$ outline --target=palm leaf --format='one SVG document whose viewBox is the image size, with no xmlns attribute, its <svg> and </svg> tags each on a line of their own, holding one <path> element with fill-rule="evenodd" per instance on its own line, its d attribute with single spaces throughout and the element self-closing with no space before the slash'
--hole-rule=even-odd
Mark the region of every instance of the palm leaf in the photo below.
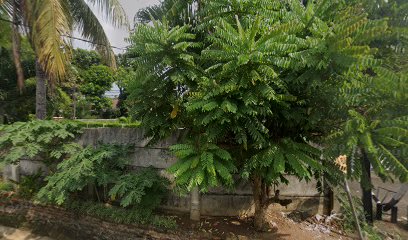
<svg viewBox="0 0 408 240">
<path fill-rule="evenodd" d="M 31 42 L 40 64 L 49 77 L 52 83 L 64 77 L 66 72 L 66 64 L 69 60 L 71 56 L 71 48 L 67 39 L 62 37 L 70 34 L 71 30 L 71 20 L 68 14 L 67 16 L 68 9 L 67 2 L 59 0 L 43 0 L 41 1 L 27 0 L 24 7 L 25 19 L 29 28 L 29 33 Z"/>
<path fill-rule="evenodd" d="M 116 66 L 116 62 L 114 53 L 111 48 L 110 42 L 104 30 L 102 25 L 96 16 L 91 9 L 86 3 L 85 0 L 70 0 L 70 9 L 77 29 L 81 33 L 83 37 L 90 40 L 96 48 L 96 50 L 100 53 L 102 57 L 108 65 L 115 68 Z"/>
<path fill-rule="evenodd" d="M 406 182 L 408 177 L 408 171 L 407 166 L 406 166 L 399 160 L 384 146 L 380 144 L 379 143 L 379 148 L 385 157 L 385 160 L 382 161 L 386 161 L 385 165 L 390 167 L 392 172 L 401 179 L 403 179 L 402 183 L 403 182 Z"/>
<path fill-rule="evenodd" d="M 120 0 L 86 0 L 86 2 L 88 2 L 93 5 L 100 9 L 99 10 L 104 16 L 104 17 L 117 27 L 127 26 L 128 28 L 129 24 L 128 21 L 127 16 L 119 1 Z"/>
</svg>

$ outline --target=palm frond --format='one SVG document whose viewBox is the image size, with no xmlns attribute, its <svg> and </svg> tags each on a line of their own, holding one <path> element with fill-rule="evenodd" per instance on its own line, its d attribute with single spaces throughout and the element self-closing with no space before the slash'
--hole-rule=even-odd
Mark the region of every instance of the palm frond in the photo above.
<svg viewBox="0 0 408 240">
<path fill-rule="evenodd" d="M 26 23 L 29 27 L 29 37 L 40 64 L 49 77 L 52 83 L 64 77 L 66 72 L 66 64 L 68 63 L 71 56 L 71 48 L 67 39 L 62 37 L 70 34 L 71 30 L 71 18 L 67 15 L 68 9 L 67 1 L 55 0 L 46 0 L 40 1 L 28 0 L 25 1 L 24 10 Z"/>
<path fill-rule="evenodd" d="M 82 35 L 85 38 L 90 40 L 93 44 L 96 49 L 101 55 L 105 62 L 111 67 L 116 68 L 116 62 L 114 53 L 111 47 L 110 42 L 104 30 L 102 25 L 92 10 L 87 4 L 85 0 L 71 0 L 69 4 L 70 4 L 70 10 L 77 29 Z"/>
<path fill-rule="evenodd" d="M 127 27 L 129 26 L 129 22 L 126 14 L 124 10 L 119 1 L 120 0 L 85 0 L 90 4 L 95 5 L 107 20 L 108 20 L 117 27 L 123 27 L 123 26 Z"/>
</svg>

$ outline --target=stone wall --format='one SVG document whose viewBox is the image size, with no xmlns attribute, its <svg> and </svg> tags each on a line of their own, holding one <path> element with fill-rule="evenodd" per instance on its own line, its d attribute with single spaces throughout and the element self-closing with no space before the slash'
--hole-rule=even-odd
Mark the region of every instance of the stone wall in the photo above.
<svg viewBox="0 0 408 240">
<path fill-rule="evenodd" d="M 157 169 L 164 175 L 166 175 L 165 169 L 175 163 L 177 159 L 168 152 L 168 147 L 177 142 L 182 133 L 180 132 L 176 133 L 171 137 L 155 144 L 149 145 L 150 140 L 145 138 L 142 129 L 132 128 L 86 128 L 78 141 L 81 145 L 96 145 L 101 143 L 120 144 L 128 144 L 135 147 L 129 156 L 131 160 L 131 165 L 135 168 L 140 168 L 152 166 Z M 251 194 L 251 186 L 247 183 L 238 183 L 234 190 L 228 190 L 221 188 L 210 189 L 208 193 L 201 195 L 201 214 L 211 216 L 232 216 L 243 215 L 248 216 L 253 215 L 254 209 Z M 271 206 L 276 210 L 283 211 L 300 210 L 305 211 L 312 215 L 318 213 L 327 213 L 328 199 L 317 191 L 316 186 L 316 181 L 304 182 L 300 182 L 292 176 L 287 176 L 290 183 L 289 185 L 281 185 L 276 188 L 280 190 L 280 195 L 283 199 L 287 198 L 293 201 L 285 207 L 278 205 Z M 166 210 L 182 212 L 190 212 L 190 200 L 189 196 L 182 197 L 172 194 L 161 207 Z M 40 169 L 47 171 L 40 162 L 21 161 L 19 170 L 23 175 L 35 173 Z"/>
</svg>

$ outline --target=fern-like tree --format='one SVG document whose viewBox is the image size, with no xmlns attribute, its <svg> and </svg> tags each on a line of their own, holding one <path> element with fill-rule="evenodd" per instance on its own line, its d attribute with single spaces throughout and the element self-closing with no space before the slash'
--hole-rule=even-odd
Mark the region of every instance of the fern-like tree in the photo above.
<svg viewBox="0 0 408 240">
<path fill-rule="evenodd" d="M 0 0 L 0 8 L 9 14 L 9 16 L 13 23 L 14 49 L 14 57 L 17 69 L 19 69 L 18 36 L 19 32 L 25 32 L 36 55 L 37 86 L 36 91 L 36 115 L 38 119 L 44 119 L 46 116 L 46 88 L 47 84 L 52 85 L 64 79 L 71 57 L 71 41 L 69 37 L 74 30 L 78 30 L 82 35 L 92 43 L 101 54 L 109 65 L 115 67 L 115 58 L 108 39 L 101 24 L 92 10 L 90 6 L 94 6 L 102 12 L 105 18 L 110 20 L 117 28 L 127 24 L 126 16 L 118 0 L 34 0 L 30 1 L 14 0 Z M 22 89 L 24 82 L 19 73 L 19 85 Z"/>
<path fill-rule="evenodd" d="M 407 13 L 408 5 L 405 1 L 393 0 L 389 1 L 357 1 L 363 5 L 369 18 L 377 22 L 387 18 L 389 27 L 380 38 L 376 38 L 370 45 L 378 49 L 375 56 L 380 60 L 383 67 L 374 67 L 365 72 L 353 72 L 348 75 L 348 79 L 352 79 L 343 86 L 339 97 L 341 105 L 339 111 L 350 113 L 345 116 L 338 116 L 344 120 L 341 130 L 331 135 L 337 137 L 338 144 L 344 146 L 342 149 L 337 148 L 336 154 L 347 152 L 349 156 L 349 177 L 354 177 L 360 180 L 363 196 L 362 196 L 367 222 L 373 222 L 372 205 L 372 198 L 371 169 L 384 180 L 391 180 L 398 179 L 403 183 L 407 181 L 408 165 L 406 161 L 407 155 L 407 111 L 405 106 L 407 101 L 406 91 L 407 85 L 407 73 L 406 68 L 408 61 L 406 54 L 408 39 L 408 22 Z"/>
<path fill-rule="evenodd" d="M 287 182 L 284 174 L 292 174 L 301 179 L 309 180 L 325 170 L 320 159 L 320 151 L 310 145 L 311 141 L 317 141 L 316 136 L 325 136 L 335 119 L 331 110 L 337 90 L 342 84 L 348 73 L 365 71 L 377 63 L 374 57 L 375 50 L 366 44 L 386 31 L 386 23 L 382 21 L 370 21 L 359 5 L 345 4 L 341 1 L 309 1 L 306 6 L 299 1 L 234 1 L 217 0 L 213 1 L 201 1 L 194 25 L 172 26 L 166 21 L 155 20 L 153 25 L 138 25 L 134 34 L 129 54 L 134 56 L 134 65 L 141 75 L 131 83 L 129 99 L 133 105 L 132 114 L 135 118 L 141 119 L 150 136 L 161 138 L 180 128 L 189 132 L 184 143 L 171 148 L 180 160 L 170 168 L 179 186 L 188 190 L 198 187 L 203 191 L 220 184 L 232 185 L 232 175 L 236 170 L 252 183 L 255 206 L 255 225 L 257 229 L 264 229 L 266 209 L 274 199 L 269 196 L 271 183 Z"/>
<path fill-rule="evenodd" d="M 406 161 L 408 149 L 408 113 L 405 106 L 408 99 L 405 93 L 407 88 L 407 75 L 404 73 L 396 73 L 386 68 L 376 67 L 371 74 L 367 75 L 349 76 L 353 80 L 342 87 L 342 91 L 339 99 L 343 99 L 342 105 L 345 112 L 347 108 L 349 114 L 345 118 L 340 131 L 335 131 L 332 136 L 334 141 L 343 148 L 334 148 L 336 155 L 341 153 L 350 156 L 348 164 L 349 168 L 348 171 L 349 177 L 359 179 L 362 190 L 362 198 L 367 221 L 372 222 L 373 218 L 371 170 L 385 181 L 393 181 L 397 179 L 402 183 L 408 182 L 408 162 Z"/>
</svg>

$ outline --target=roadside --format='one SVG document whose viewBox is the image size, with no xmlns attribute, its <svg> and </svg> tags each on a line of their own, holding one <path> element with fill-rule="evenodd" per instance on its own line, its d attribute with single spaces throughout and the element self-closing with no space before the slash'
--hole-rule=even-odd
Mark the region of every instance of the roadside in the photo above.
<svg viewBox="0 0 408 240">
<path fill-rule="evenodd" d="M 0 224 L 0 239 L 3 240 L 53 240 L 53 239 L 48 237 L 42 236 L 32 233 L 32 231 L 28 229 L 18 228 L 14 228 L 2 226 Z"/>
</svg>

